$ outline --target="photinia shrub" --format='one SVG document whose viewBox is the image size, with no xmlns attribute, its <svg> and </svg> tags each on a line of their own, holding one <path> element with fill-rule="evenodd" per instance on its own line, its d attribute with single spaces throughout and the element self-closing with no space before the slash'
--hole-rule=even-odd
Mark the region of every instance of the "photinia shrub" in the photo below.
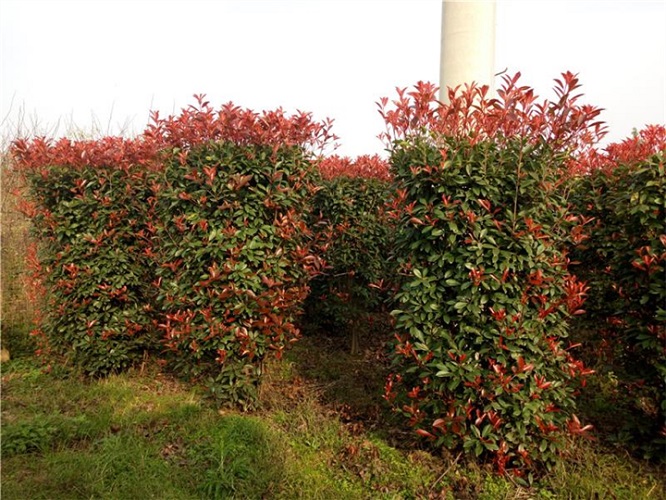
<svg viewBox="0 0 666 500">
<path fill-rule="evenodd" d="M 151 209 L 143 168 L 126 164 L 108 164 L 114 151 L 127 144 L 122 140 L 72 143 L 65 140 L 51 146 L 41 139 L 29 145 L 23 142 L 15 144 L 15 153 L 29 186 L 28 201 L 24 200 L 24 207 L 31 216 L 39 245 L 30 262 L 43 293 L 41 319 L 35 334 L 42 339 L 42 348 L 63 356 L 66 363 L 71 363 L 94 375 L 102 375 L 125 369 L 142 358 L 145 352 L 155 346 L 155 339 L 151 332 L 152 308 L 146 285 L 151 279 L 151 263 L 146 254 L 151 242 L 142 236 Z"/>
<path fill-rule="evenodd" d="M 145 132 L 134 139 L 108 137 L 92 141 L 16 140 L 11 147 L 15 166 L 28 183 L 22 207 L 35 224 L 39 250 L 29 255 L 35 288 L 41 292 L 43 307 L 36 332 L 43 341 L 43 350 L 64 354 L 89 373 L 102 374 L 128 367 L 147 349 L 168 349 L 176 368 L 210 377 L 212 389 L 224 399 L 235 401 L 248 399 L 253 391 L 237 388 L 255 384 L 266 351 L 280 352 L 297 335 L 292 323 L 296 305 L 307 293 L 306 276 L 317 271 L 318 259 L 309 252 L 308 231 L 302 219 L 313 187 L 309 180 L 313 170 L 311 157 L 321 153 L 331 138 L 330 121 L 315 122 L 307 112 L 288 116 L 281 109 L 257 113 L 228 104 L 215 111 L 202 96 L 195 96 L 198 103 L 162 120 L 156 112 Z M 184 340 L 189 323 L 181 329 L 182 318 L 197 316 L 197 333 Z M 230 306 L 218 316 L 209 316 L 211 303 Z M 182 227 L 198 231 L 196 241 L 183 233 Z M 185 291 L 178 280 L 193 285 Z M 230 285 L 218 288 L 220 280 Z"/>
<path fill-rule="evenodd" d="M 394 229 L 385 209 L 385 205 L 392 192 L 388 163 L 377 156 L 361 156 L 353 160 L 336 156 L 330 156 L 320 160 L 318 164 L 321 180 L 313 200 L 313 209 L 310 224 L 319 243 L 320 254 L 327 264 L 325 271 L 311 282 L 311 294 L 307 303 L 308 324 L 331 331 L 343 331 L 351 335 L 351 353 L 356 354 L 359 349 L 358 332 L 374 320 L 374 314 L 382 310 L 395 273 L 391 254 Z"/>
<path fill-rule="evenodd" d="M 314 186 L 312 180 L 316 167 L 299 146 L 241 145 L 228 141 L 206 143 L 191 148 L 184 159 L 177 148 L 153 183 L 159 219 L 156 236 L 160 244 L 156 251 L 158 264 L 154 285 L 158 292 L 157 303 L 162 316 L 159 326 L 173 365 L 178 371 L 201 380 L 221 400 L 246 406 L 253 404 L 264 359 L 272 355 L 281 357 L 283 350 L 300 336 L 294 322 L 307 295 L 309 278 L 320 270 L 320 261 L 311 251 L 312 242 L 305 220 Z"/>
<path fill-rule="evenodd" d="M 666 174 L 664 164 L 666 152 L 666 126 L 650 126 L 625 141 L 607 146 L 604 151 L 586 155 L 579 162 L 579 170 L 585 172 L 578 179 L 573 199 L 577 210 L 589 221 L 584 239 L 572 248 L 572 258 L 580 263 L 576 272 L 590 284 L 590 300 L 586 308 L 588 313 L 581 328 L 581 337 L 590 344 L 588 355 L 598 371 L 617 378 L 615 414 L 623 412 L 626 417 L 616 420 L 608 431 L 617 439 L 640 449 L 647 455 L 663 457 L 666 411 L 666 222 Z"/>
<path fill-rule="evenodd" d="M 580 221 L 568 211 L 564 178 L 572 150 L 584 151 L 602 131 L 601 124 L 592 122 L 600 110 L 576 104 L 577 78 L 567 72 L 555 88 L 559 101 L 538 103 L 530 88 L 517 86 L 518 76 L 505 79 L 497 100 L 488 98 L 485 87 L 470 86 L 449 92 L 450 105 L 435 102 L 436 87 L 420 82 L 411 93 L 401 89 L 391 107 L 385 98 L 379 105 L 386 122 L 392 169 L 398 195 L 392 206 L 397 221 L 396 246 L 405 280 L 396 298 L 395 323 L 394 372 L 387 381 L 385 397 L 419 434 L 439 445 L 491 459 L 499 472 L 510 471 L 519 476 L 527 470 L 555 461 L 568 433 L 581 434 L 587 430 L 574 414 L 574 398 L 582 376 L 590 372 L 572 354 L 567 340 L 569 316 L 580 314 L 587 288 L 569 273 L 565 244 Z"/>
</svg>

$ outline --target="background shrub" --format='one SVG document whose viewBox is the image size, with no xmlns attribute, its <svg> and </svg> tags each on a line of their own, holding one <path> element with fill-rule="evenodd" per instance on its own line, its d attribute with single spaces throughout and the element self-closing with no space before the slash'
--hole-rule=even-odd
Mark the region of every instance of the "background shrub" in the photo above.
<svg viewBox="0 0 666 500">
<path fill-rule="evenodd" d="M 0 341 L 3 349 L 9 350 L 11 359 L 33 355 L 36 348 L 34 339 L 29 336 L 34 312 L 31 302 L 26 299 L 28 276 L 25 267 L 25 259 L 31 240 L 29 234 L 29 220 L 18 210 L 16 193 L 20 186 L 20 179 L 12 168 L 11 158 L 6 149 L 0 156 L 0 174 L 2 178 L 0 185 L 0 212 L 2 220 L 0 227 L 0 238 L 2 242 L 0 246 L 0 296 L 1 300 L 0 325 Z"/>
<path fill-rule="evenodd" d="M 576 271 L 590 286 L 590 299 L 586 307 L 588 312 L 580 327 L 579 339 L 587 344 L 586 355 L 601 377 L 611 377 L 614 381 L 612 392 L 616 403 L 611 413 L 622 418 L 607 419 L 601 414 L 602 430 L 644 454 L 663 457 L 666 411 L 666 232 L 664 224 L 666 220 L 666 176 L 664 162 L 666 147 L 666 127 L 653 125 L 621 143 L 609 145 L 604 152 L 586 156 L 580 163 L 586 174 L 581 176 L 574 192 L 575 207 L 588 221 L 582 240 L 572 250 L 572 259 L 579 262 Z"/>
<path fill-rule="evenodd" d="M 575 76 L 566 73 L 556 89 L 560 101 L 536 105 L 531 89 L 516 86 L 517 78 L 506 78 L 498 101 L 485 98 L 486 89 L 471 86 L 456 94 L 452 90 L 448 107 L 435 102 L 435 86 L 421 83 L 411 92 L 401 91 L 390 109 L 383 99 L 382 112 L 388 127 L 386 138 L 391 140 L 391 166 L 399 196 L 393 206 L 399 220 L 396 239 L 405 281 L 397 296 L 395 349 L 392 356 L 396 372 L 387 380 L 385 396 L 415 430 L 436 444 L 492 459 L 499 472 L 510 470 L 517 475 L 542 463 L 553 463 L 568 431 L 578 435 L 586 430 L 572 412 L 579 377 L 588 371 L 572 356 L 566 343 L 568 315 L 579 314 L 586 288 L 569 274 L 564 247 L 576 218 L 567 211 L 563 174 L 567 169 L 568 151 L 586 146 L 586 136 L 596 131 L 592 121 L 599 110 L 578 106 L 572 93 L 578 85 Z"/>
<path fill-rule="evenodd" d="M 392 254 L 392 242 L 394 227 L 385 210 L 386 200 L 391 196 L 392 190 L 387 162 L 376 156 L 362 156 L 353 160 L 334 156 L 322 159 L 318 166 L 322 178 L 313 200 L 313 209 L 310 224 L 322 250 L 321 256 L 326 262 L 326 270 L 311 282 L 311 292 L 307 305 L 307 325 L 312 328 L 323 329 L 329 332 L 344 332 L 351 337 L 351 353 L 356 354 L 359 349 L 359 330 L 366 330 L 384 308 L 391 282 L 394 278 Z"/>
</svg>

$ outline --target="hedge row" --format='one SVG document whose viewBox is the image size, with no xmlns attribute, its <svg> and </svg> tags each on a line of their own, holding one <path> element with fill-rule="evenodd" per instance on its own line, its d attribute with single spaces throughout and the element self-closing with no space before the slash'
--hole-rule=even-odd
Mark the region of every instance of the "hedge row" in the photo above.
<svg viewBox="0 0 666 500">
<path fill-rule="evenodd" d="M 293 322 L 308 291 L 308 277 L 319 272 L 320 259 L 312 253 L 312 241 L 304 219 L 314 188 L 314 155 L 330 138 L 329 124 L 313 122 L 308 115 L 285 116 L 281 111 L 258 114 L 229 105 L 216 112 L 200 97 L 199 104 L 164 120 L 155 115 L 153 124 L 136 140 L 108 138 L 97 141 L 16 141 L 12 147 L 16 165 L 30 189 L 23 208 L 32 218 L 40 244 L 35 274 L 41 276 L 45 293 L 42 320 L 35 334 L 42 339 L 42 348 L 96 376 L 124 369 L 140 360 L 148 352 L 157 352 L 178 372 L 204 382 L 219 399 L 247 406 L 253 403 L 264 358 L 278 355 L 299 335 Z"/>
<path fill-rule="evenodd" d="M 567 338 L 574 319 L 586 316 L 604 328 L 586 339 L 581 355 L 594 362 L 596 370 L 620 373 L 622 387 L 635 392 L 630 410 L 647 421 L 631 431 L 656 450 L 664 413 L 665 285 L 666 235 L 664 231 L 664 127 L 650 128 L 632 140 L 599 154 L 593 146 L 604 131 L 597 108 L 579 104 L 577 77 L 567 72 L 557 81 L 555 102 L 538 102 L 531 89 L 518 85 L 518 76 L 506 79 L 495 100 L 485 87 L 470 86 L 449 91 L 449 104 L 436 102 L 436 87 L 423 83 L 380 102 L 390 159 L 321 157 L 321 150 L 331 138 L 329 122 L 316 123 L 306 113 L 288 117 L 280 110 L 258 114 L 229 104 L 216 111 L 202 99 L 176 117 L 155 118 L 143 135 L 133 140 L 113 138 L 83 142 L 16 141 L 12 152 L 30 187 L 24 210 L 32 217 L 41 245 L 33 267 L 44 288 L 43 319 L 36 333 L 47 350 L 95 375 L 123 369 L 153 351 L 176 371 L 204 384 L 222 401 L 252 406 L 266 357 L 279 356 L 299 335 L 297 319 L 305 307 L 311 325 L 351 332 L 353 352 L 360 348 L 357 334 L 376 312 L 393 303 L 393 373 L 386 382 L 385 398 L 416 432 L 438 446 L 459 449 L 493 462 L 497 470 L 521 477 L 556 461 L 570 435 L 585 435 L 590 428 L 576 417 L 575 400 L 591 371 L 575 355 L 576 343 Z"/>
<path fill-rule="evenodd" d="M 66 165 L 54 165 L 44 174 L 29 175 L 31 196 L 39 205 L 34 213 L 33 224 L 40 245 L 36 270 L 43 281 L 46 293 L 43 305 L 43 319 L 37 332 L 44 341 L 42 347 L 65 355 L 67 362 L 84 368 L 87 373 L 97 375 L 127 368 L 143 356 L 144 351 L 156 343 L 152 326 L 153 312 L 150 286 L 153 263 L 149 256 L 150 241 L 137 235 L 145 233 L 151 206 L 147 201 L 149 193 L 141 168 L 118 169 L 114 166 L 83 167 L 75 170 Z"/>
<path fill-rule="evenodd" d="M 227 142 L 203 144 L 192 149 L 183 163 L 174 155 L 153 185 L 159 219 L 155 236 L 160 245 L 154 250 L 159 264 L 156 269 L 157 308 L 163 318 L 158 326 L 175 368 L 195 378 L 203 377 L 212 392 L 221 399 L 245 405 L 253 402 L 264 359 L 270 354 L 280 358 L 284 349 L 300 335 L 294 323 L 307 293 L 309 277 L 319 271 L 319 259 L 313 255 L 304 214 L 309 213 L 309 201 L 312 191 L 313 165 L 300 147 L 241 146 Z"/>
</svg>

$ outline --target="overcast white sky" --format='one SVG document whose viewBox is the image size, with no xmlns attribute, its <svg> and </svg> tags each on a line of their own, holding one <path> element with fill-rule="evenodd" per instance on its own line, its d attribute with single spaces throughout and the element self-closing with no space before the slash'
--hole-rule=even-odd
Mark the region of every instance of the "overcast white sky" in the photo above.
<svg viewBox="0 0 666 500">
<path fill-rule="evenodd" d="M 339 153 L 349 155 L 382 152 L 383 146 L 375 137 L 384 129 L 374 103 L 382 96 L 393 97 L 395 86 L 409 86 L 420 80 L 438 82 L 441 17 L 441 0 L 311 0 L 307 1 L 257 0 L 0 0 L 1 137 L 13 136 L 20 121 L 26 130 L 48 131 L 60 121 L 59 136 L 74 128 L 114 134 L 123 129 L 140 133 L 147 121 L 149 108 L 168 115 L 193 102 L 193 93 L 205 93 L 215 106 L 228 101 L 260 111 L 281 106 L 290 111 L 298 109 L 313 112 L 316 118 L 335 118 L 334 132 L 341 137 Z M 496 70 L 522 71 L 523 83 L 534 87 L 541 96 L 551 96 L 552 80 L 567 69 L 580 74 L 586 101 L 606 109 L 602 117 L 610 125 L 610 140 L 620 140 L 647 123 L 666 123 L 666 1 L 613 0 L 543 1 L 497 0 Z"/>
</svg>

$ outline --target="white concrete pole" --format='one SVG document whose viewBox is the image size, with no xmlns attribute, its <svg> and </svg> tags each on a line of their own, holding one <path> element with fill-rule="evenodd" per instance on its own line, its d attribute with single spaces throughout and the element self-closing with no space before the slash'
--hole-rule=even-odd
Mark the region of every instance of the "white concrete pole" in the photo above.
<svg viewBox="0 0 666 500">
<path fill-rule="evenodd" d="M 464 0 L 460 1 L 443 0 L 442 7 L 441 55 L 440 76 L 440 100 L 446 103 L 447 88 L 463 84 L 475 82 L 481 85 L 489 85 L 493 91 L 495 67 L 495 0 Z"/>
</svg>

